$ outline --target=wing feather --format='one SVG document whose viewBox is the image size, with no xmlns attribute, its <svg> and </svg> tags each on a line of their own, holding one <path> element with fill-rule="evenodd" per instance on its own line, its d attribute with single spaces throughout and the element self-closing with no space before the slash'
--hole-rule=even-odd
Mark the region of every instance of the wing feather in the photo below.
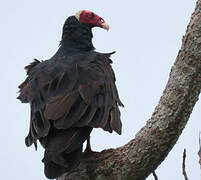
<svg viewBox="0 0 201 180">
<path fill-rule="evenodd" d="M 41 62 L 36 61 L 27 67 L 28 78 L 19 86 L 20 90 L 20 94 L 18 98 L 23 102 L 30 102 L 32 115 L 30 122 L 30 131 L 26 139 L 26 145 L 29 146 L 38 139 L 41 139 L 41 142 L 46 142 L 45 138 L 50 132 L 52 124 L 57 129 L 68 129 L 74 127 L 82 127 L 87 126 L 99 128 L 102 128 L 107 131 L 111 132 L 113 130 L 120 134 L 121 130 L 120 112 L 118 107 L 123 105 L 120 101 L 115 83 L 115 76 L 110 64 L 112 62 L 109 58 L 111 54 L 103 54 L 95 52 L 88 53 L 83 53 L 58 60 L 51 59 L 51 60 Z"/>
<path fill-rule="evenodd" d="M 111 112 L 111 119 L 110 124 L 111 128 L 119 134 L 121 134 L 122 122 L 121 124 L 120 117 L 120 112 L 118 107 L 117 106 L 115 107 L 114 108 Z"/>
<path fill-rule="evenodd" d="M 97 110 L 97 108 L 93 108 L 90 106 L 89 105 L 86 111 L 79 121 L 74 124 L 73 126 L 76 127 L 82 127 L 88 125 L 93 118 Z"/>
<path fill-rule="evenodd" d="M 55 121 L 54 122 L 54 126 L 59 129 L 65 129 L 69 128 L 75 123 L 80 120 L 80 119 L 86 111 L 88 106 L 87 105 L 81 98 L 80 96 L 79 96 L 76 101 L 71 108 L 69 112 L 68 110 L 63 117 Z"/>
<path fill-rule="evenodd" d="M 110 112 L 110 108 L 106 107 L 105 109 L 104 107 L 104 114 L 102 119 L 99 125 L 101 128 L 104 128 L 106 125 L 108 121 Z"/>
<path fill-rule="evenodd" d="M 51 101 L 47 103 L 45 108 L 44 115 L 46 119 L 54 120 L 58 120 L 60 118 L 65 114 L 70 111 L 70 109 L 75 102 L 79 95 L 77 91 L 73 91 L 71 92 L 53 97 L 48 101 Z"/>
</svg>

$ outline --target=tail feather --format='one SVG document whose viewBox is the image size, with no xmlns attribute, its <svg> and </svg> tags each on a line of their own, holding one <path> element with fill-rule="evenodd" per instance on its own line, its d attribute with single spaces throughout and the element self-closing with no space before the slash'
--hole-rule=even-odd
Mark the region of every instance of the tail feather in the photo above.
<svg viewBox="0 0 201 180">
<path fill-rule="evenodd" d="M 45 152 L 44 157 L 42 161 L 43 162 L 45 167 L 44 169 L 46 177 L 51 179 L 56 178 L 62 175 L 63 173 L 71 171 L 79 165 L 82 153 L 82 146 L 84 142 L 89 136 L 93 128 L 89 127 L 85 126 L 86 127 L 78 128 L 72 128 L 64 130 L 51 129 L 52 135 L 51 133 L 47 139 L 47 144 L 45 146 Z"/>
<path fill-rule="evenodd" d="M 44 172 L 46 177 L 50 179 L 52 179 L 56 178 L 60 176 L 66 172 L 68 172 L 72 170 L 78 166 L 80 162 L 80 160 L 82 153 L 82 145 L 81 147 L 72 152 L 68 154 L 65 153 L 65 152 L 57 154 L 57 158 L 54 153 L 54 155 L 50 153 L 46 150 L 45 153 L 44 157 L 42 161 L 44 164 Z M 58 163 L 59 161 L 59 165 Z"/>
</svg>

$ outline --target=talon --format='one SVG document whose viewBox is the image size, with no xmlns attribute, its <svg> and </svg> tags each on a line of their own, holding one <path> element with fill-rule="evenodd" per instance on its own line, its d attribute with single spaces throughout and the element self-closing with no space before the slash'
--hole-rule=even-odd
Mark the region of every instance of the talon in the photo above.
<svg viewBox="0 0 201 180">
<path fill-rule="evenodd" d="M 93 152 L 91 148 L 90 139 L 90 135 L 87 139 L 87 143 L 86 148 L 84 152 L 84 154 L 88 154 L 93 153 Z"/>
</svg>

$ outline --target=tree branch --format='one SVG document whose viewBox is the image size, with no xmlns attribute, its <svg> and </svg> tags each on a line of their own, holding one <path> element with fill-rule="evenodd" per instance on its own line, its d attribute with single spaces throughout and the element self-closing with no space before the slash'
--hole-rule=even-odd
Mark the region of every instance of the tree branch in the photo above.
<svg viewBox="0 0 201 180">
<path fill-rule="evenodd" d="M 184 149 L 183 156 L 182 170 L 182 172 L 184 176 L 185 180 L 188 180 L 188 178 L 185 167 L 187 166 L 185 166 L 186 154 L 186 149 Z"/>
<path fill-rule="evenodd" d="M 199 134 L 199 149 L 198 154 L 199 158 L 200 170 L 201 168 L 201 131 Z"/>
<path fill-rule="evenodd" d="M 154 177 L 155 180 L 159 180 L 158 179 L 157 175 L 154 170 L 153 173 L 152 173 Z"/>
<path fill-rule="evenodd" d="M 143 128 L 137 133 L 135 138 L 125 145 L 116 149 L 105 150 L 99 153 L 93 153 L 93 154 L 83 158 L 79 167 L 72 173 L 64 175 L 57 180 L 73 180 L 77 179 L 88 180 L 139 180 L 145 179 L 148 175 L 154 171 L 166 157 L 180 136 L 187 122 L 200 93 L 201 85 L 201 0 L 198 0 L 195 11 L 187 28 L 186 34 L 183 38 L 181 50 L 179 52 L 175 62 L 171 70 L 169 79 L 160 101 L 151 117 Z"/>
</svg>

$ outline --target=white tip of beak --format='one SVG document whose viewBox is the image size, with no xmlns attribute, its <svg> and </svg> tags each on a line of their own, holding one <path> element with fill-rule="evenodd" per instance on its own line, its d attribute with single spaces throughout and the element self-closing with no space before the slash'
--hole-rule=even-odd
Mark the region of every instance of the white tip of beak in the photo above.
<svg viewBox="0 0 201 180">
<path fill-rule="evenodd" d="M 108 31 L 110 27 L 109 28 L 109 23 L 108 25 L 105 21 L 103 24 L 102 22 L 102 28 L 107 30 Z"/>
<path fill-rule="evenodd" d="M 75 15 L 76 18 L 79 22 L 80 16 L 80 15 L 82 12 L 83 11 L 78 11 Z"/>
</svg>

